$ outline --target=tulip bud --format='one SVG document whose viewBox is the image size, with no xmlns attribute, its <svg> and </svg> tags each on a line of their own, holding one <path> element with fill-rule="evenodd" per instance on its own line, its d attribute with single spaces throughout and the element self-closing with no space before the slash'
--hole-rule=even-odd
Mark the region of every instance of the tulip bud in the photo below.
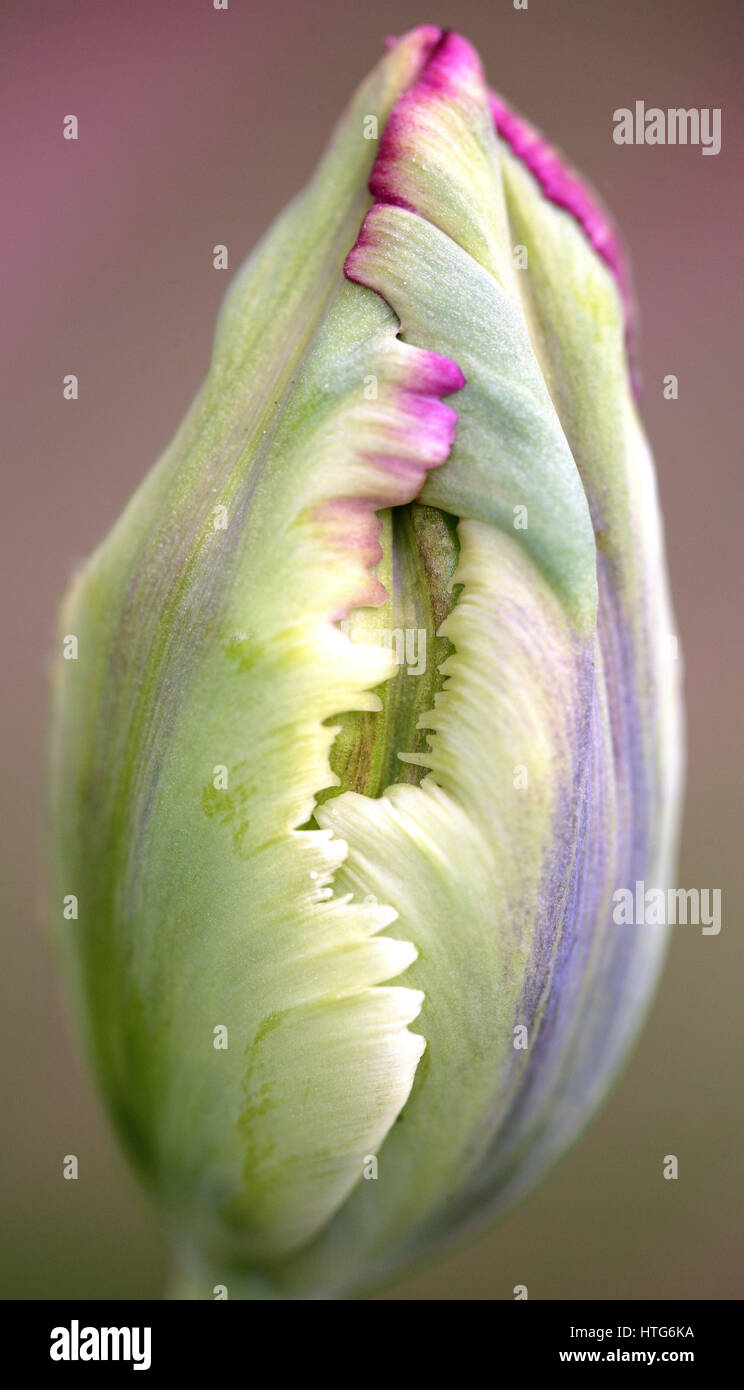
<svg viewBox="0 0 744 1390">
<path fill-rule="evenodd" d="M 354 99 L 307 191 L 287 209 L 237 277 L 220 316 L 210 374 L 174 441 L 69 589 L 60 634 L 75 634 L 79 659 L 54 668 L 52 813 L 56 896 L 76 895 L 79 914 L 57 932 L 99 1084 L 126 1148 L 166 1217 L 190 1274 L 182 1296 L 207 1297 L 218 1282 L 234 1297 L 354 1296 L 520 1194 L 566 1146 L 597 1105 L 640 1023 L 664 954 L 665 927 L 614 924 L 613 892 L 640 879 L 664 887 L 672 876 L 681 763 L 679 696 L 653 469 L 633 402 L 625 345 L 627 282 L 610 222 L 540 136 L 489 92 L 476 54 L 461 37 L 424 26 L 396 43 Z"/>
</svg>

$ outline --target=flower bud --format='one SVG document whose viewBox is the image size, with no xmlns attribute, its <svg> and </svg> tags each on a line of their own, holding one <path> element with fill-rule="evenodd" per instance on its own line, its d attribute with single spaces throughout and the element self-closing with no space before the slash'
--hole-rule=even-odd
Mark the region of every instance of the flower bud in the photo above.
<svg viewBox="0 0 744 1390">
<path fill-rule="evenodd" d="M 210 374 L 175 439 L 67 593 L 60 632 L 77 636 L 78 660 L 54 668 L 52 809 L 56 896 L 76 895 L 79 915 L 57 933 L 99 1083 L 124 1144 L 165 1215 L 191 1274 L 182 1296 L 207 1297 L 218 1282 L 234 1297 L 354 1296 L 522 1192 L 576 1135 L 613 1077 L 647 1006 L 665 946 L 664 927 L 615 924 L 612 894 L 640 879 L 664 887 L 672 876 L 681 763 L 679 694 L 653 469 L 634 405 L 626 349 L 628 281 L 607 216 L 540 136 L 489 92 L 476 53 L 459 36 L 423 26 L 396 42 L 354 99 L 307 191 L 285 211 L 235 280 L 219 320 Z"/>
</svg>

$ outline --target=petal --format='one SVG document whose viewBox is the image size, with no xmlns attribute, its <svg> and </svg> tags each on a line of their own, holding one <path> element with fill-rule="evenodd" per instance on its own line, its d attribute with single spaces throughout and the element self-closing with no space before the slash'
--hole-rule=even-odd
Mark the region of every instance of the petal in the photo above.
<svg viewBox="0 0 744 1390">
<path fill-rule="evenodd" d="M 376 1152 L 409 1093 L 424 1041 L 408 1028 L 420 1009 L 421 992 L 391 984 L 416 955 L 409 942 L 381 931 L 395 919 L 390 906 L 351 901 L 332 886 L 347 846 L 321 829 L 304 829 L 320 790 L 335 781 L 329 763 L 334 715 L 380 707 L 371 690 L 395 670 L 389 650 L 348 639 L 336 624 L 358 605 L 379 604 L 387 595 L 370 568 L 380 559 L 378 510 L 409 503 L 450 448 L 457 413 L 439 398 L 461 386 L 463 376 L 452 361 L 397 340 L 398 321 L 379 297 L 343 279 L 343 259 L 366 202 L 361 113 L 384 109 L 415 71 L 432 39 L 428 30 L 399 45 L 361 93 L 308 194 L 283 218 L 240 277 L 221 318 L 210 377 L 174 443 L 75 583 L 65 604 L 61 631 L 78 635 L 79 662 L 59 662 L 55 675 L 53 812 L 58 842 L 57 890 L 78 895 L 81 913 L 61 940 L 84 1004 L 89 1041 L 104 1093 L 139 1165 L 183 1234 L 224 1259 L 247 1247 L 256 1261 L 284 1256 L 321 1227 L 361 1177 L 365 1157 Z M 378 385 L 373 400 L 363 390 L 368 378 Z"/>
</svg>

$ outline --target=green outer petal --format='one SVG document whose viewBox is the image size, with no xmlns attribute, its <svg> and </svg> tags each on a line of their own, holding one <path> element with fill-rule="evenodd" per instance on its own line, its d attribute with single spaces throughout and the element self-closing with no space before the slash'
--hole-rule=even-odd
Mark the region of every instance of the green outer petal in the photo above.
<svg viewBox="0 0 744 1390">
<path fill-rule="evenodd" d="M 379 556 L 374 510 L 408 502 L 449 445 L 452 413 L 433 402 L 438 360 L 396 340 L 398 322 L 380 298 L 343 280 L 342 263 L 368 201 L 364 185 L 374 151 L 362 137 L 362 116 L 373 111 L 383 124 L 391 103 L 417 70 L 428 42 L 420 32 L 389 57 L 361 92 L 307 195 L 284 217 L 236 283 L 220 322 L 210 378 L 173 444 L 69 591 L 59 631 L 78 636 L 78 661 L 58 661 L 54 670 L 52 801 L 56 895 L 76 894 L 80 917 L 62 925 L 57 937 L 73 978 L 92 1056 L 106 1099 L 139 1167 L 182 1233 L 222 1260 L 276 1258 L 310 1238 L 360 1180 L 365 1157 L 376 1152 L 409 1092 L 424 1040 L 407 1030 L 422 1004 L 419 991 L 386 985 L 415 957 L 411 944 L 380 933 L 394 918 L 393 909 L 334 896 L 331 882 L 347 848 L 324 831 L 302 831 L 318 790 L 331 783 L 329 718 L 342 711 L 380 707 L 370 691 L 394 670 L 389 651 L 347 640 L 334 623 L 357 604 L 379 603 L 385 594 L 368 569 Z M 435 440 L 419 427 L 422 407 L 435 419 Z M 371 373 L 379 384 L 375 401 L 365 399 L 362 384 Z M 219 1028 L 227 1029 L 227 1049 L 213 1046 Z"/>
</svg>

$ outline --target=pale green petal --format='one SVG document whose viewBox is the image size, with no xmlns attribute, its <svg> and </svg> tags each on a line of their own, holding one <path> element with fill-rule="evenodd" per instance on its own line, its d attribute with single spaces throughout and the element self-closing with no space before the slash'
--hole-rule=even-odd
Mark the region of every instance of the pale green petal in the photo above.
<svg viewBox="0 0 744 1390">
<path fill-rule="evenodd" d="M 568 889 L 566 878 L 562 897 L 547 894 L 545 877 L 561 818 L 568 836 L 577 810 L 566 799 L 581 772 L 576 726 L 582 716 L 581 666 L 576 663 L 575 636 L 560 604 L 516 540 L 481 523 L 460 523 L 462 551 L 456 578 L 465 588 L 444 629 L 456 648 L 444 667 L 449 679 L 430 720 L 433 776 L 418 787 L 391 787 L 379 801 L 347 793 L 325 805 L 316 816 L 349 843 L 350 853 L 338 877 L 339 886 L 392 903 L 419 953 L 406 978 L 426 995 L 418 1026 L 427 1040 L 427 1050 L 409 1104 L 381 1150 L 379 1180 L 374 1191 L 357 1191 L 337 1221 L 335 1235 L 372 1259 L 385 1257 L 405 1230 L 413 1250 L 467 1211 L 468 1190 L 510 1106 L 530 1053 L 514 1049 L 513 1027 L 524 1020 L 519 1009 L 549 914 L 557 945 Z M 528 789 L 514 784 L 518 764 L 529 770 Z M 609 899 L 611 862 L 604 891 Z"/>
<path fill-rule="evenodd" d="M 644 706 L 637 730 L 644 741 L 643 762 L 655 771 L 649 777 L 648 825 L 656 833 L 648 879 L 665 884 L 676 847 L 682 775 L 682 714 L 679 694 L 681 663 L 669 594 L 658 496 L 653 463 L 630 390 L 622 308 L 614 280 L 573 219 L 544 199 L 534 179 L 514 156 L 504 150 L 502 162 L 508 211 L 514 238 L 528 249 L 528 265 L 520 276 L 533 344 L 573 453 L 587 497 L 597 541 L 600 586 L 628 633 L 627 647 L 613 665 L 632 660 L 634 669 L 624 674 Z M 604 622 L 605 644 L 610 640 L 610 622 Z"/>
<path fill-rule="evenodd" d="M 590 518 L 576 466 L 536 361 L 524 318 L 492 276 L 437 227 L 405 209 L 387 206 L 374 208 L 367 220 L 369 242 L 351 264 L 363 262 L 365 279 L 396 308 L 406 340 L 431 347 L 457 359 L 468 384 L 457 397 L 458 423 L 456 445 L 446 466 L 427 479 L 420 501 L 465 518 L 484 521 L 518 536 L 571 607 L 582 630 L 589 630 L 596 614 L 595 550 Z M 517 529 L 523 515 L 516 508 L 526 508 L 527 528 Z"/>
<path fill-rule="evenodd" d="M 228 1258 L 235 1240 L 257 1260 L 285 1253 L 317 1231 L 355 1185 L 406 1100 L 424 1042 L 407 1028 L 421 1008 L 418 990 L 389 986 L 416 954 L 407 941 L 378 933 L 394 919 L 390 906 L 356 903 L 333 893 L 332 878 L 347 848 L 322 830 L 303 830 L 319 791 L 334 781 L 328 758 L 338 712 L 380 708 L 370 690 L 392 673 L 390 652 L 347 639 L 335 623 L 356 604 L 379 603 L 384 593 L 369 571 L 379 554 L 374 510 L 415 497 L 428 467 L 445 456 L 411 426 L 410 409 L 424 401 L 434 356 L 398 342 L 396 317 L 378 297 L 344 280 L 342 263 L 368 200 L 363 184 L 374 153 L 361 136 L 362 113 L 385 110 L 416 67 L 420 37 L 389 58 L 358 98 L 312 188 L 255 256 L 227 301 L 208 382 L 179 435 L 70 590 L 60 631 L 78 636 L 79 660 L 56 664 L 53 790 L 58 895 L 76 894 L 80 915 L 60 930 L 60 945 L 77 983 L 91 1053 L 106 1097 L 142 1171 L 183 1233 Z M 451 430 L 450 413 L 438 405 L 442 438 Z M 378 383 L 374 400 L 363 392 L 368 376 Z"/>
</svg>

